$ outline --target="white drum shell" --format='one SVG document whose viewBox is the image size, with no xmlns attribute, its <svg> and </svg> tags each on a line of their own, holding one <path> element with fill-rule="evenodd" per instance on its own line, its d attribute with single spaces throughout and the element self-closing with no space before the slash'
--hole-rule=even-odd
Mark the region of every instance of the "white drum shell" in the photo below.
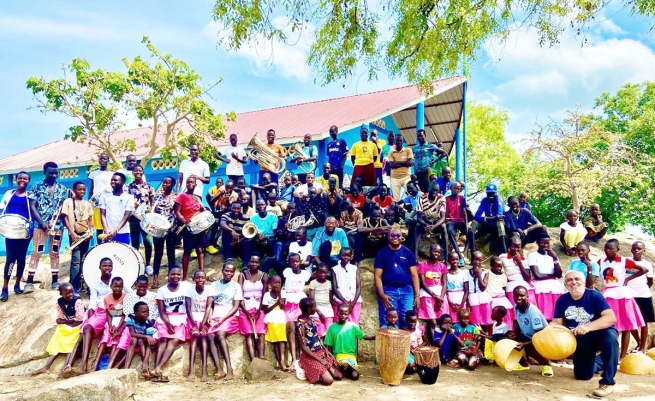
<svg viewBox="0 0 655 401">
<path fill-rule="evenodd" d="M 171 223 L 163 216 L 159 214 L 155 213 L 147 213 L 144 217 L 140 224 L 141 229 L 148 234 L 152 235 L 154 237 L 161 238 L 165 237 L 171 227 Z"/>
<path fill-rule="evenodd" d="M 106 257 L 110 258 L 113 262 L 113 266 L 112 277 L 122 277 L 125 288 L 130 288 L 135 283 L 138 276 L 144 274 L 145 268 L 144 258 L 139 252 L 130 246 L 119 242 L 110 242 L 98 245 L 91 249 L 87 254 L 84 261 L 82 270 L 84 279 L 87 285 L 91 286 L 100 279 L 101 273 L 99 268 L 101 260 Z"/>
<path fill-rule="evenodd" d="M 17 214 L 5 214 L 0 216 L 0 234 L 6 238 L 11 239 L 25 239 L 29 237 L 29 220 L 22 216 Z"/>
<path fill-rule="evenodd" d="M 191 233 L 196 234 L 203 232 L 210 228 L 214 224 L 215 220 L 213 214 L 209 211 L 203 211 L 192 218 L 187 227 Z"/>
</svg>

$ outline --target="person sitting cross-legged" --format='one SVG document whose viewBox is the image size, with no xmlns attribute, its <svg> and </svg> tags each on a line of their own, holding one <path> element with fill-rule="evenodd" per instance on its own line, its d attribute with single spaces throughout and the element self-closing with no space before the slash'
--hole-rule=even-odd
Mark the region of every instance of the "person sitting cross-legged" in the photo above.
<svg viewBox="0 0 655 401">
<path fill-rule="evenodd" d="M 266 202 L 260 198 L 256 203 L 257 214 L 249 219 L 257 228 L 258 233 L 255 237 L 256 248 L 268 256 L 274 256 L 275 234 L 275 230 L 277 229 L 278 219 L 274 214 L 267 211 L 266 208 Z"/>
<path fill-rule="evenodd" d="M 389 231 L 391 227 L 386 220 L 382 218 L 382 211 L 378 208 L 371 209 L 371 215 L 358 223 L 357 233 L 355 237 L 355 256 L 354 263 L 357 264 L 363 259 L 364 255 L 374 255 L 387 244 L 386 235 Z"/>
</svg>

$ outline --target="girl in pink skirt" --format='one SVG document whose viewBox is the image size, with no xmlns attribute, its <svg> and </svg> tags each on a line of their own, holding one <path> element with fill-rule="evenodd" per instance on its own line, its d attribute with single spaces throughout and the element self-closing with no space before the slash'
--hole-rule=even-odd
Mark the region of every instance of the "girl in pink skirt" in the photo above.
<svg viewBox="0 0 655 401">
<path fill-rule="evenodd" d="M 240 333 L 245 336 L 248 353 L 251 360 L 255 358 L 264 358 L 264 342 L 266 330 L 266 323 L 264 322 L 265 314 L 260 311 L 263 297 L 268 287 L 268 276 L 259 270 L 261 265 L 261 256 L 257 253 L 252 253 L 248 265 L 248 269 L 244 269 L 238 280 L 243 292 L 243 299 L 238 317 Z M 255 355 L 254 334 L 257 334 L 257 351 Z"/>
<path fill-rule="evenodd" d="M 215 379 L 220 379 L 224 377 L 229 380 L 233 378 L 233 373 L 227 340 L 227 335 L 236 333 L 239 329 L 238 314 L 239 307 L 243 299 L 241 287 L 237 282 L 232 280 L 235 274 L 236 269 L 234 264 L 229 258 L 224 264 L 222 270 L 222 279 L 213 283 L 212 289 L 213 301 L 213 310 L 208 333 L 208 339 L 212 358 L 216 367 Z M 218 357 L 218 353 L 216 345 L 217 341 L 226 366 L 226 375 L 223 371 Z"/>
<path fill-rule="evenodd" d="M 504 272 L 502 263 L 500 258 L 496 256 L 492 256 L 490 259 L 490 272 L 487 276 L 486 289 L 491 298 L 491 305 L 492 309 L 498 306 L 504 307 L 507 313 L 501 320 L 510 327 L 513 327 L 513 322 L 515 318 L 514 307 L 507 297 L 505 290 L 508 282 L 507 277 Z"/>
<path fill-rule="evenodd" d="M 481 267 L 484 260 L 484 256 L 481 252 L 477 251 L 473 255 L 473 267 L 469 270 L 468 289 L 468 303 L 471 310 L 470 317 L 472 324 L 481 325 L 488 332 L 493 322 L 491 317 L 492 305 L 492 298 L 486 290 L 488 279 L 489 271 Z"/>
<path fill-rule="evenodd" d="M 333 306 L 331 302 L 332 296 L 332 287 L 331 283 L 327 278 L 329 269 L 326 263 L 320 263 L 316 271 L 316 279 L 311 281 L 309 285 L 309 297 L 315 301 L 316 305 L 316 314 L 312 315 L 318 331 L 319 337 L 324 338 L 330 325 L 332 324 L 334 319 Z"/>
<path fill-rule="evenodd" d="M 207 338 L 209 312 L 211 309 L 211 299 L 212 295 L 211 288 L 206 287 L 206 276 L 204 270 L 195 270 L 193 277 L 195 285 L 189 285 L 185 300 L 190 336 L 188 378 L 193 377 L 194 371 L 194 363 L 196 351 L 199 343 L 201 354 L 201 382 L 207 381 L 207 357 L 208 353 Z"/>
<path fill-rule="evenodd" d="M 98 355 L 102 356 L 108 346 L 110 349 L 110 358 L 108 364 L 108 368 L 113 368 L 117 357 L 120 350 L 127 351 L 131 341 L 131 337 L 125 323 L 125 316 L 123 308 L 124 300 L 127 294 L 123 290 L 123 280 L 119 277 L 112 278 L 110 286 L 112 293 L 107 295 L 103 299 L 104 309 L 107 315 L 106 324 L 98 348 Z M 98 356 L 93 370 L 97 370 L 100 358 Z"/>
<path fill-rule="evenodd" d="M 360 271 L 358 266 L 350 263 L 353 256 L 353 249 L 345 247 L 340 250 L 340 263 L 332 268 L 332 276 L 333 310 L 333 315 L 338 317 L 338 307 L 343 303 L 347 303 L 350 307 L 350 314 L 346 320 L 359 325 L 362 303 L 361 290 Z"/>
<path fill-rule="evenodd" d="M 555 303 L 558 297 L 567 291 L 558 279 L 562 277 L 562 272 L 558 258 L 550 246 L 550 237 L 545 233 L 538 239 L 538 250 L 528 255 L 528 264 L 532 273 L 536 299 L 537 301 L 536 305 L 548 321 L 553 319 Z"/>
<path fill-rule="evenodd" d="M 468 285 L 469 275 L 468 271 L 459 269 L 459 255 L 455 252 L 451 252 L 447 259 L 449 267 L 446 283 L 447 288 L 446 295 L 450 312 L 453 322 L 459 322 L 458 315 L 460 310 L 465 309 L 468 298 Z"/>
<path fill-rule="evenodd" d="M 186 297 L 189 293 L 188 286 L 189 284 L 181 280 L 182 272 L 179 267 L 174 267 L 168 271 L 168 284 L 158 289 L 155 297 L 159 311 L 159 317 L 156 322 L 155 325 L 159 339 L 155 369 L 151 375 L 153 381 L 162 381 L 164 378 L 162 371 L 163 366 L 168 362 L 178 345 L 186 341 L 189 336 L 188 318 L 186 308 Z"/>
<path fill-rule="evenodd" d="M 292 358 L 292 366 L 295 366 L 298 357 L 296 344 L 295 327 L 296 322 L 301 313 L 299 306 L 300 300 L 306 297 L 304 290 L 305 286 L 312 276 L 308 271 L 300 268 L 300 256 L 295 253 L 290 253 L 288 260 L 289 267 L 284 269 L 283 276 L 285 280 L 284 287 L 286 296 L 284 310 L 286 316 L 287 326 L 287 338 Z"/>
<path fill-rule="evenodd" d="M 509 253 L 500 255 L 500 257 L 508 282 L 506 288 L 506 296 L 510 302 L 514 305 L 513 294 L 513 290 L 518 286 L 524 286 L 528 291 L 528 297 L 531 303 L 537 305 L 534 288 L 531 282 L 531 276 L 525 259 L 522 254 L 522 245 L 520 237 L 515 236 L 510 239 Z"/>
<path fill-rule="evenodd" d="M 626 284 L 632 280 L 645 274 L 647 269 L 628 258 L 619 255 L 619 242 L 615 239 L 611 239 L 606 242 L 604 249 L 606 257 L 598 261 L 605 285 L 603 294 L 616 317 L 615 327 L 622 335 L 620 359 L 626 356 L 632 330 L 638 330 L 646 324 L 634 299 L 635 291 Z"/>
<path fill-rule="evenodd" d="M 447 314 L 449 310 L 448 306 L 448 302 L 444 302 L 446 295 L 448 270 L 443 262 L 439 262 L 442 252 L 442 250 L 439 244 L 432 244 L 429 249 L 429 259 L 419 263 L 417 271 L 420 281 L 420 304 L 418 310 L 418 318 L 427 322 L 428 328 L 428 342 L 432 344 L 434 331 L 436 328 L 437 319 L 443 314 Z"/>
</svg>

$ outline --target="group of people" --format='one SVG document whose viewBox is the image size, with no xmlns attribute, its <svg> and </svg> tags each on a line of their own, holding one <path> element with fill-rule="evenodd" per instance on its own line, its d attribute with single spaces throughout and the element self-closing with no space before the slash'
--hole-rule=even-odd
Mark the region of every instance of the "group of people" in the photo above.
<svg viewBox="0 0 655 401">
<path fill-rule="evenodd" d="M 272 343 L 279 369 L 303 371 L 310 382 L 328 383 L 343 376 L 357 379 L 356 340 L 368 338 L 358 327 L 361 308 L 359 261 L 373 255 L 380 325 L 411 330 L 413 348 L 425 343 L 439 346 L 444 364 L 475 368 L 484 354 L 481 339 L 516 338 L 527 350 L 533 333 L 549 325 L 568 325 L 579 338 L 591 339 L 576 351 L 576 378 L 589 378 L 589 358 L 599 350 L 606 366 L 626 355 L 630 334 L 637 338 L 642 351 L 646 349 L 647 323 L 655 321 L 649 287 L 652 283 L 652 266 L 643 259 L 644 243 L 633 243 L 631 260 L 618 255 L 618 241 L 605 242 L 606 259 L 590 261 L 588 242 L 598 242 L 608 231 L 598 205 L 592 205 L 590 215 L 580 224 L 578 212 L 570 210 L 559 237 L 566 254 L 579 257 L 571 263 L 562 285 L 563 269 L 551 247 L 547 230 L 532 213 L 525 193 L 502 200 L 496 184 L 489 184 L 476 212 L 472 214 L 463 192 L 465 183 L 452 179 L 445 150 L 438 144 L 427 143 L 424 130 L 417 131 L 417 145 L 407 148 L 401 135 L 389 134 L 386 142 L 362 126 L 360 140 L 349 148 L 333 125 L 321 174 L 311 171 L 319 152 L 306 135 L 302 154 L 290 160 L 302 167 L 303 174 L 278 174 L 262 166 L 257 183 L 247 186 L 243 168 L 248 159 L 235 134 L 215 156 L 227 163 L 226 174 L 205 192 L 211 173 L 196 144 L 190 147 L 190 158 L 181 163 L 178 177 L 165 177 L 157 190 L 146 181 L 143 168 L 132 154 L 126 158 L 126 169 L 110 171 L 108 155 L 99 155 L 99 169 L 90 173 L 90 192 L 82 181 L 73 184 L 72 192 L 58 182 L 58 166 L 50 161 L 44 165 L 45 179 L 28 191 L 29 173 L 16 174 L 16 188 L 7 192 L 0 203 L 3 213 L 16 214 L 35 224 L 27 239 L 6 239 L 7 258 L 1 300 L 6 302 L 12 267 L 17 266 L 14 294 L 34 291 L 33 278 L 48 237 L 53 290 L 60 289 L 57 324 L 77 329 L 57 330 L 48 352 L 70 354 L 64 371 L 71 374 L 76 357 L 82 356 L 81 372 L 86 372 L 92 342 L 96 339 L 101 343 L 94 369 L 108 348 L 109 367 L 129 367 L 137 349 L 143 358 L 142 374 L 157 381 L 166 380 L 162 369 L 180 342 L 191 341 L 190 376 L 199 344 L 203 379 L 207 379 L 208 351 L 216 368 L 216 378 L 233 375 L 226 336 L 238 331 L 245 335 L 250 358 L 262 357 L 265 341 Z M 87 284 L 91 299 L 86 312 L 80 307 L 81 269 L 94 229 L 99 241 L 117 241 L 138 248 L 144 243 L 146 275 L 138 277 L 135 291 L 112 273 L 111 258 L 100 262 L 101 280 Z M 151 239 L 140 227 L 138 216 L 148 211 L 163 215 L 174 227 L 163 237 Z M 58 255 L 64 227 L 75 245 L 72 257 L 70 283 L 58 284 Z M 215 254 L 221 250 L 224 258 L 223 279 L 205 287 L 204 252 Z M 194 233 L 184 228 L 196 215 L 208 208 L 216 219 L 207 232 Z M 475 249 L 481 235 L 489 235 L 491 253 L 489 269 L 482 268 L 486 257 Z M 268 130 L 266 147 L 283 159 L 286 150 L 275 142 L 275 130 Z M 605 366 L 599 394 L 612 390 L 614 369 Z M 26 287 L 19 288 L 30 240 L 33 244 Z M 160 288 L 159 275 L 165 246 L 168 260 L 168 282 Z M 344 167 L 349 153 L 354 169 L 349 186 L 344 186 Z M 189 259 L 197 256 L 199 269 L 193 275 L 194 285 L 187 282 Z M 430 242 L 428 259 L 418 264 L 418 249 L 423 242 Z M 617 330 L 623 333 L 621 353 L 609 349 Z M 184 251 L 181 266 L 175 264 L 175 248 L 181 237 Z M 524 256 L 523 246 L 536 241 L 539 250 Z M 547 377 L 554 375 L 547 361 L 538 358 Z M 603 296 L 596 289 L 596 280 L 604 281 Z M 154 368 L 151 372 L 148 360 L 153 345 Z M 242 260 L 243 272 L 236 273 L 236 258 Z M 286 359 L 286 344 L 291 353 L 291 364 Z M 254 225 L 255 235 L 245 232 Z"/>
</svg>

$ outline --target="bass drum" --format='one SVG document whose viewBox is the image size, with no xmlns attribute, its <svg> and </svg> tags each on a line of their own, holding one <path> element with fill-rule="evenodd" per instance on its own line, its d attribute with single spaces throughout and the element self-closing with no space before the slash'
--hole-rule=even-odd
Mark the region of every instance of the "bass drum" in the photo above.
<svg viewBox="0 0 655 401">
<path fill-rule="evenodd" d="M 122 277 L 124 284 L 124 288 L 131 288 L 138 276 L 144 274 L 145 268 L 145 264 L 143 256 L 136 250 L 130 246 L 119 242 L 110 242 L 98 245 L 91 249 L 87 254 L 84 261 L 82 271 L 85 282 L 90 287 L 100 279 L 101 273 L 99 268 L 101 260 L 106 257 L 112 259 L 113 263 L 112 277 Z"/>
</svg>

